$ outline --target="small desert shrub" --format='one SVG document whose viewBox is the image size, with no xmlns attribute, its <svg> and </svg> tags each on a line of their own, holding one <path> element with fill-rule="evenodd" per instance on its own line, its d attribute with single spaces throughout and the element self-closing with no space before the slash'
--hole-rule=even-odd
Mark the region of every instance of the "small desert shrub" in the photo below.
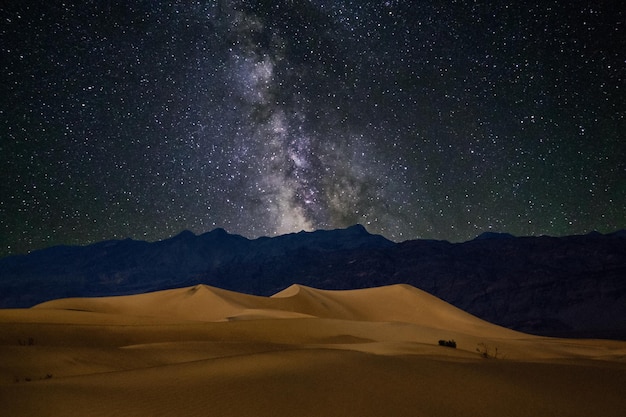
<svg viewBox="0 0 626 417">
<path fill-rule="evenodd" d="M 37 379 L 42 380 L 52 379 L 53 375 L 49 373 L 44 376 Z M 24 381 L 26 382 L 30 382 L 34 380 L 30 377 L 24 377 Z M 20 378 L 16 376 L 14 378 L 14 382 L 17 383 L 21 382 L 20 381 Z"/>
<path fill-rule="evenodd" d="M 476 351 L 484 358 L 489 359 L 493 358 L 494 359 L 498 358 L 499 353 L 498 348 L 499 347 L 492 348 L 487 345 L 484 343 L 479 343 L 478 348 L 477 346 Z"/>
<path fill-rule="evenodd" d="M 34 339 L 32 336 L 25 340 L 19 339 L 18 340 L 18 344 L 21 346 L 32 346 L 35 344 Z"/>
<path fill-rule="evenodd" d="M 453 340 L 447 340 L 449 341 L 443 340 L 439 340 L 439 345 L 442 346 L 454 348 L 457 346 L 455 341 Z"/>
</svg>

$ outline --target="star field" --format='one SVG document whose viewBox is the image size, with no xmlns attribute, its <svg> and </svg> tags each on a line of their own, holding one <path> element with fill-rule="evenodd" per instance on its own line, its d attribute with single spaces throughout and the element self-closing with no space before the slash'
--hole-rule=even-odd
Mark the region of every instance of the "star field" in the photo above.
<svg viewBox="0 0 626 417">
<path fill-rule="evenodd" d="M 219 227 L 249 237 L 362 224 L 370 231 L 398 241 L 419 238 L 467 240 L 488 229 L 522 235 L 566 235 L 598 231 L 609 232 L 626 227 L 626 11 L 618 2 L 494 1 L 211 0 L 159 2 L 150 1 L 18 2 L 0 6 L 0 256 L 61 244 L 84 244 L 109 238 L 162 239 L 186 229 L 200 233 Z"/>
</svg>

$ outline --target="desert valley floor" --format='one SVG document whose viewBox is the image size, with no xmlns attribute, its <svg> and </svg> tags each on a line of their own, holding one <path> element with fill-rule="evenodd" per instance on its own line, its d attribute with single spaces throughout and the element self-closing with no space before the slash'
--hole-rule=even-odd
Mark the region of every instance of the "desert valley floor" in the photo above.
<svg viewBox="0 0 626 417">
<path fill-rule="evenodd" d="M 519 333 L 482 321 L 416 288 L 404 285 L 345 291 L 326 291 L 295 285 L 271 297 L 257 297 L 200 285 L 193 287 L 120 297 L 59 299 L 27 309 L 0 310 L 0 408 L 5 416 L 416 416 L 622 416 L 626 407 L 626 342 L 545 338 Z M 439 346 L 439 340 L 455 340 L 456 348 Z"/>
</svg>

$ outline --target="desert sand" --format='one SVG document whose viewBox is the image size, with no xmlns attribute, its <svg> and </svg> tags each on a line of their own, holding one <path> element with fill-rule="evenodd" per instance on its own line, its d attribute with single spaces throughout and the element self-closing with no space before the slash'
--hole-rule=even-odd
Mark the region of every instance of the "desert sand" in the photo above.
<svg viewBox="0 0 626 417">
<path fill-rule="evenodd" d="M 4 416 L 474 416 L 623 416 L 626 409 L 626 342 L 546 338 L 520 333 L 487 323 L 411 286 L 401 285 L 350 291 L 326 291 L 295 285 L 271 297 L 257 297 L 200 285 L 192 287 L 123 297 L 60 299 L 26 309 L 0 310 L 0 414 Z M 438 340 L 455 340 L 457 348 L 439 346 Z"/>
</svg>

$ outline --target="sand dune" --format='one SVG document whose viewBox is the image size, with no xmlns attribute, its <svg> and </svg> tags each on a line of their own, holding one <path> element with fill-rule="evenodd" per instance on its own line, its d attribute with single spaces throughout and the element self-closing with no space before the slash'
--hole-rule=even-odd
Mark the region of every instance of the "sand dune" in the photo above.
<svg viewBox="0 0 626 417">
<path fill-rule="evenodd" d="M 596 415 L 621 416 L 626 408 L 626 343 L 613 341 L 552 339 L 522 334 L 480 320 L 418 289 L 404 285 L 346 291 L 326 291 L 295 285 L 271 297 L 257 297 L 200 285 L 192 287 L 121 297 L 58 299 L 25 310 L 0 310 L 0 408 L 6 416 L 154 416 L 158 415 L 281 416 L 536 416 L 540 415 L 583 416 Z M 438 339 L 457 341 L 457 349 L 439 346 Z"/>
<path fill-rule="evenodd" d="M 519 337 L 524 335 L 481 320 L 423 291 L 408 285 L 394 285 L 376 288 L 342 291 L 327 291 L 310 288 L 299 285 L 293 285 L 285 290 L 273 296 L 274 299 L 280 299 L 293 310 L 319 317 L 338 318 L 350 320 L 401 322 L 406 322 L 429 327 L 469 333 L 475 335 L 490 335 L 494 337 Z"/>
<path fill-rule="evenodd" d="M 150 317 L 162 317 L 198 321 L 222 321 L 237 318 L 242 319 L 311 317 L 363 321 L 388 322 L 392 321 L 405 322 L 437 328 L 503 337 L 523 336 L 518 333 L 483 321 L 423 291 L 408 285 L 394 285 L 376 288 L 342 291 L 325 291 L 298 285 L 293 285 L 269 298 L 243 294 L 204 285 L 198 285 L 193 287 L 155 292 L 147 294 L 113 297 L 64 299 L 47 302 L 34 307 L 36 309 L 85 311 L 111 314 Z"/>
<path fill-rule="evenodd" d="M 34 309 L 73 310 L 95 312 L 110 314 L 157 317 L 165 317 L 185 320 L 202 321 L 219 321 L 226 320 L 230 317 L 242 314 L 247 310 L 267 310 L 270 315 L 270 302 L 267 298 L 237 293 L 204 285 L 198 285 L 193 287 L 160 291 L 151 293 L 127 296 L 92 298 L 74 298 L 55 300 L 38 305 Z"/>
</svg>

